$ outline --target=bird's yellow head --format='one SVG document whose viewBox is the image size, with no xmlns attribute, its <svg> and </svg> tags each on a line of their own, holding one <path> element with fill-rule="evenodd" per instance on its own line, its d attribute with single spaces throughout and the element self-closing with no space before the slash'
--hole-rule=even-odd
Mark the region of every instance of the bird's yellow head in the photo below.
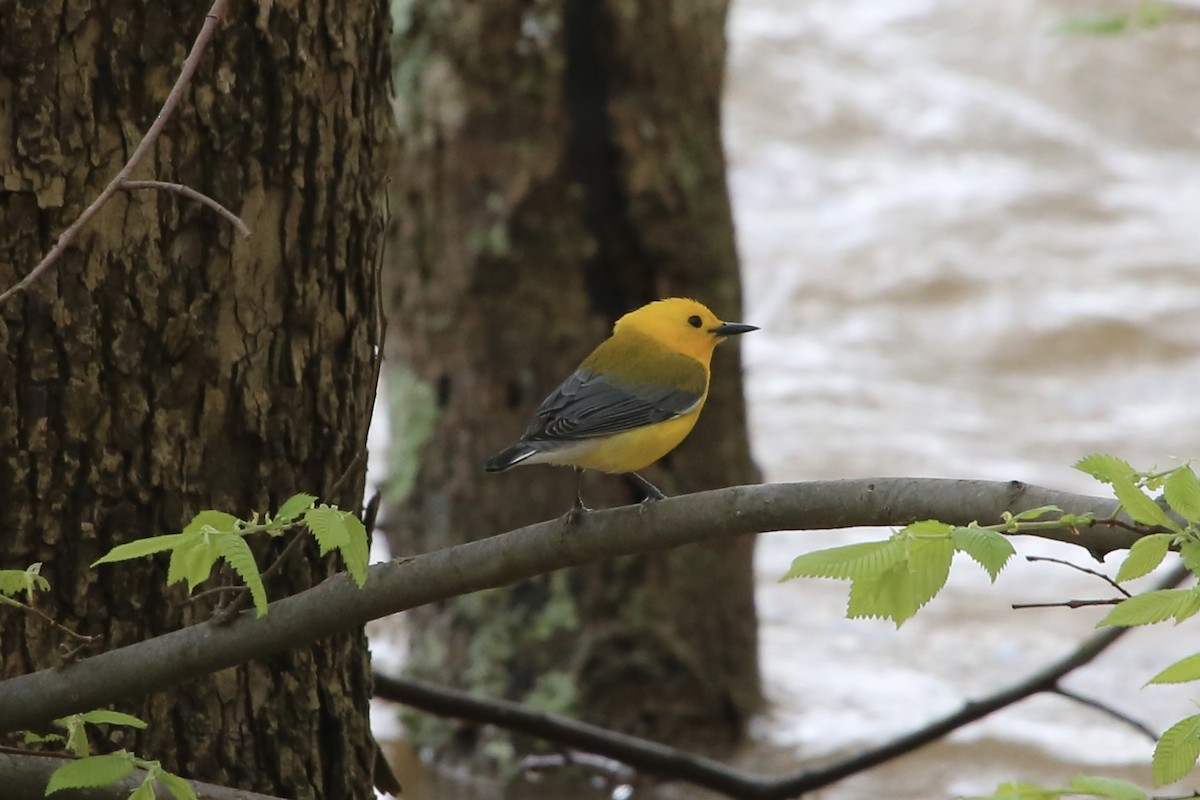
<svg viewBox="0 0 1200 800">
<path fill-rule="evenodd" d="M 757 330 L 755 326 L 738 323 L 723 322 L 707 307 L 695 300 L 683 298 L 670 298 L 653 302 L 626 314 L 617 321 L 614 327 L 614 336 L 619 336 L 624 332 L 636 333 L 653 339 L 675 351 L 689 356 L 707 365 L 717 344 L 727 337 Z"/>
</svg>

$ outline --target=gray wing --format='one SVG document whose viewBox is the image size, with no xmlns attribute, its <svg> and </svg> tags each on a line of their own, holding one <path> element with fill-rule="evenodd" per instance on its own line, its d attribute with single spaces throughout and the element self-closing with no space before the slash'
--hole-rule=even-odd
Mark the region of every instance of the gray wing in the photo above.
<svg viewBox="0 0 1200 800">
<path fill-rule="evenodd" d="M 695 408 L 702 398 L 701 394 L 688 390 L 623 381 L 595 372 L 585 367 L 578 370 L 564 381 L 538 408 L 534 419 L 521 438 L 525 441 L 555 441 L 583 439 L 614 434 L 679 417 Z"/>
</svg>

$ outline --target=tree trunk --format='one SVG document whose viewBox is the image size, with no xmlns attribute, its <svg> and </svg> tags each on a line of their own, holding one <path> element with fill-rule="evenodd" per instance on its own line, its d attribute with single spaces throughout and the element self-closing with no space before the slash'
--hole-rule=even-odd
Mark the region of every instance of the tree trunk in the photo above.
<svg viewBox="0 0 1200 800">
<path fill-rule="evenodd" d="M 484 475 L 482 462 L 519 435 L 539 401 L 602 339 L 620 314 L 660 296 L 695 296 L 725 319 L 740 319 L 740 290 L 719 128 L 726 3 L 693 0 L 636 4 L 569 0 L 563 5 L 456 1 L 412 6 L 398 24 L 396 80 L 404 150 L 396 186 L 400 264 L 387 279 L 392 331 L 387 372 L 395 445 L 388 521 L 396 554 L 434 549 L 563 514 L 574 499 L 572 470 L 530 466 L 499 475 Z M 412 673 L 582 716 L 598 724 L 681 744 L 721 747 L 735 742 L 760 699 L 751 564 L 753 540 L 748 539 L 607 563 L 412 612 Z M 719 348 L 710 401 L 689 441 L 645 474 L 669 494 L 752 481 L 736 344 Z M 584 489 L 588 504 L 603 507 L 642 499 L 623 479 L 589 474 Z M 451 730 L 441 723 L 415 719 L 422 744 L 446 743 Z M 459 730 L 457 743 L 477 746 L 476 732 Z"/>
<path fill-rule="evenodd" d="M 102 649 L 118 647 L 206 619 L 213 601 L 188 602 L 180 585 L 165 589 L 165 557 L 88 568 L 116 543 L 179 530 L 199 509 L 218 508 L 242 516 L 272 509 L 297 490 L 358 509 L 364 484 L 363 450 L 372 402 L 373 347 L 378 332 L 376 258 L 381 228 L 376 208 L 390 120 L 386 91 L 389 23 L 386 3 L 307 0 L 268 4 L 232 2 L 172 122 L 135 177 L 181 182 L 208 194 L 238 213 L 255 233 L 246 241 L 211 210 L 172 193 L 118 192 L 46 279 L 0 308 L 0 511 L 3 567 L 20 568 L 38 560 L 52 587 L 38 607 L 68 627 L 102 637 Z M 204 18 L 208 2 L 149 0 L 93 5 L 0 0 L 0 283 L 6 288 L 25 275 L 120 167 L 154 119 Z M 115 733 L 105 748 L 128 746 L 186 776 L 294 798 L 369 798 L 373 750 L 367 720 L 370 681 L 365 638 L 360 631 L 266 661 L 250 663 L 125 708 L 151 723 L 143 734 Z M 0 672 L 6 677 L 54 666 L 64 638 L 42 621 L 0 609 Z M 341 567 L 316 557 L 315 548 L 267 586 L 273 598 L 310 586 Z"/>
</svg>

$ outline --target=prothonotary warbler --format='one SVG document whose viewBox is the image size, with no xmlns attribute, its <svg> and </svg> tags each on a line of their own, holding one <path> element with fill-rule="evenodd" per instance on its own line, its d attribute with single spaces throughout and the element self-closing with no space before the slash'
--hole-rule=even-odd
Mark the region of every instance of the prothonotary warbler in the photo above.
<svg viewBox="0 0 1200 800">
<path fill-rule="evenodd" d="M 706 306 L 692 299 L 672 298 L 650 303 L 619 318 L 610 337 L 598 346 L 559 387 L 542 402 L 520 440 L 488 461 L 485 470 L 496 473 L 520 464 L 544 463 L 593 470 L 609 473 L 628 473 L 647 494 L 647 500 L 663 499 L 663 493 L 636 473 L 670 452 L 691 432 L 706 401 L 710 379 L 710 363 L 715 347 L 727 337 L 757 330 L 756 326 L 721 321 Z M 577 481 L 575 512 L 584 510 Z"/>
</svg>

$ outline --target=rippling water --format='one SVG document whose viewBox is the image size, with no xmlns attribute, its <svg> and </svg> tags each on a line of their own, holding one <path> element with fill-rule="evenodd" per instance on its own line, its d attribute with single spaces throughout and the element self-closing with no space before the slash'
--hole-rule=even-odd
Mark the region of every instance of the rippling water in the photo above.
<svg viewBox="0 0 1200 800">
<path fill-rule="evenodd" d="M 1200 454 L 1200 13 L 1179 5 L 1176 21 L 1161 29 L 1113 38 L 1062 36 L 1054 29 L 1073 15 L 1130 9 L 1134 4 L 1025 0 L 734 0 L 726 113 L 727 145 L 747 297 L 746 319 L 765 329 L 744 341 L 754 449 L 769 481 L 898 474 L 1017 479 L 1073 490 L 1098 491 L 1069 465 L 1090 451 L 1114 452 L 1146 468 Z M 775 582 L 799 551 L 878 534 L 774 534 L 761 539 L 758 562 L 768 708 L 741 763 L 764 772 L 785 772 L 908 730 L 1026 674 L 1088 634 L 1102 611 L 1011 611 L 1008 603 L 1110 596 L 1102 583 L 1049 564 L 1014 564 L 993 588 L 970 563 L 956 564 L 948 591 L 899 632 L 886 623 L 844 620 L 845 586 L 831 581 Z M 1007 778 L 1064 783 L 1080 770 L 1123 777 L 1148 787 L 1149 743 L 1130 730 L 1059 698 L 1037 697 L 932 747 L 821 793 L 822 798 L 931 797 L 990 792 Z M 1194 625 L 1140 631 L 1067 682 L 1071 688 L 1109 701 L 1159 729 L 1194 711 L 1189 689 L 1137 688 L 1165 664 L 1200 648 Z M 413 797 L 493 797 L 494 789 L 439 783 Z M 1020 551 L 1086 560 L 1084 552 L 1035 541 L 1019 543 Z M 694 790 L 669 786 L 669 797 L 700 797 Z"/>
<path fill-rule="evenodd" d="M 810 0 L 734 0 L 726 116 L 727 142 L 750 320 L 766 330 L 744 341 L 755 451 L 769 480 L 886 475 L 913 475 L 1019 479 L 1082 492 L 1098 488 L 1069 465 L 1090 451 L 1114 452 L 1146 468 L 1200 455 L 1200 16 L 1181 5 L 1174 24 L 1113 39 L 1059 35 L 1055 28 L 1077 14 L 1126 10 L 1134 5 L 1036 0 Z M 796 552 L 863 536 L 800 534 L 763 537 L 758 558 L 765 670 L 772 708 L 756 728 L 760 744 L 746 761 L 777 772 L 898 733 L 1017 678 L 1088 633 L 1101 611 L 1011 611 L 1007 603 L 1110 596 L 1104 584 L 1047 564 L 1015 565 L 992 588 L 966 564 L 956 565 L 950 591 L 897 633 L 885 624 L 844 620 L 845 586 L 825 582 L 773 583 Z M 990 792 L 1003 778 L 1066 782 L 1079 770 L 1119 775 L 1148 787 L 1149 744 L 1131 731 L 1059 698 L 1038 698 L 970 728 L 940 745 L 821 796 L 854 798 L 884 788 L 891 798 Z M 1159 729 L 1194 711 L 1188 689 L 1137 688 L 1174 658 L 1200 649 L 1200 638 L 1189 626 L 1136 633 L 1068 685 L 1111 702 Z M 1022 541 L 1021 553 L 1052 553 L 1086 564 L 1082 550 Z"/>
</svg>

